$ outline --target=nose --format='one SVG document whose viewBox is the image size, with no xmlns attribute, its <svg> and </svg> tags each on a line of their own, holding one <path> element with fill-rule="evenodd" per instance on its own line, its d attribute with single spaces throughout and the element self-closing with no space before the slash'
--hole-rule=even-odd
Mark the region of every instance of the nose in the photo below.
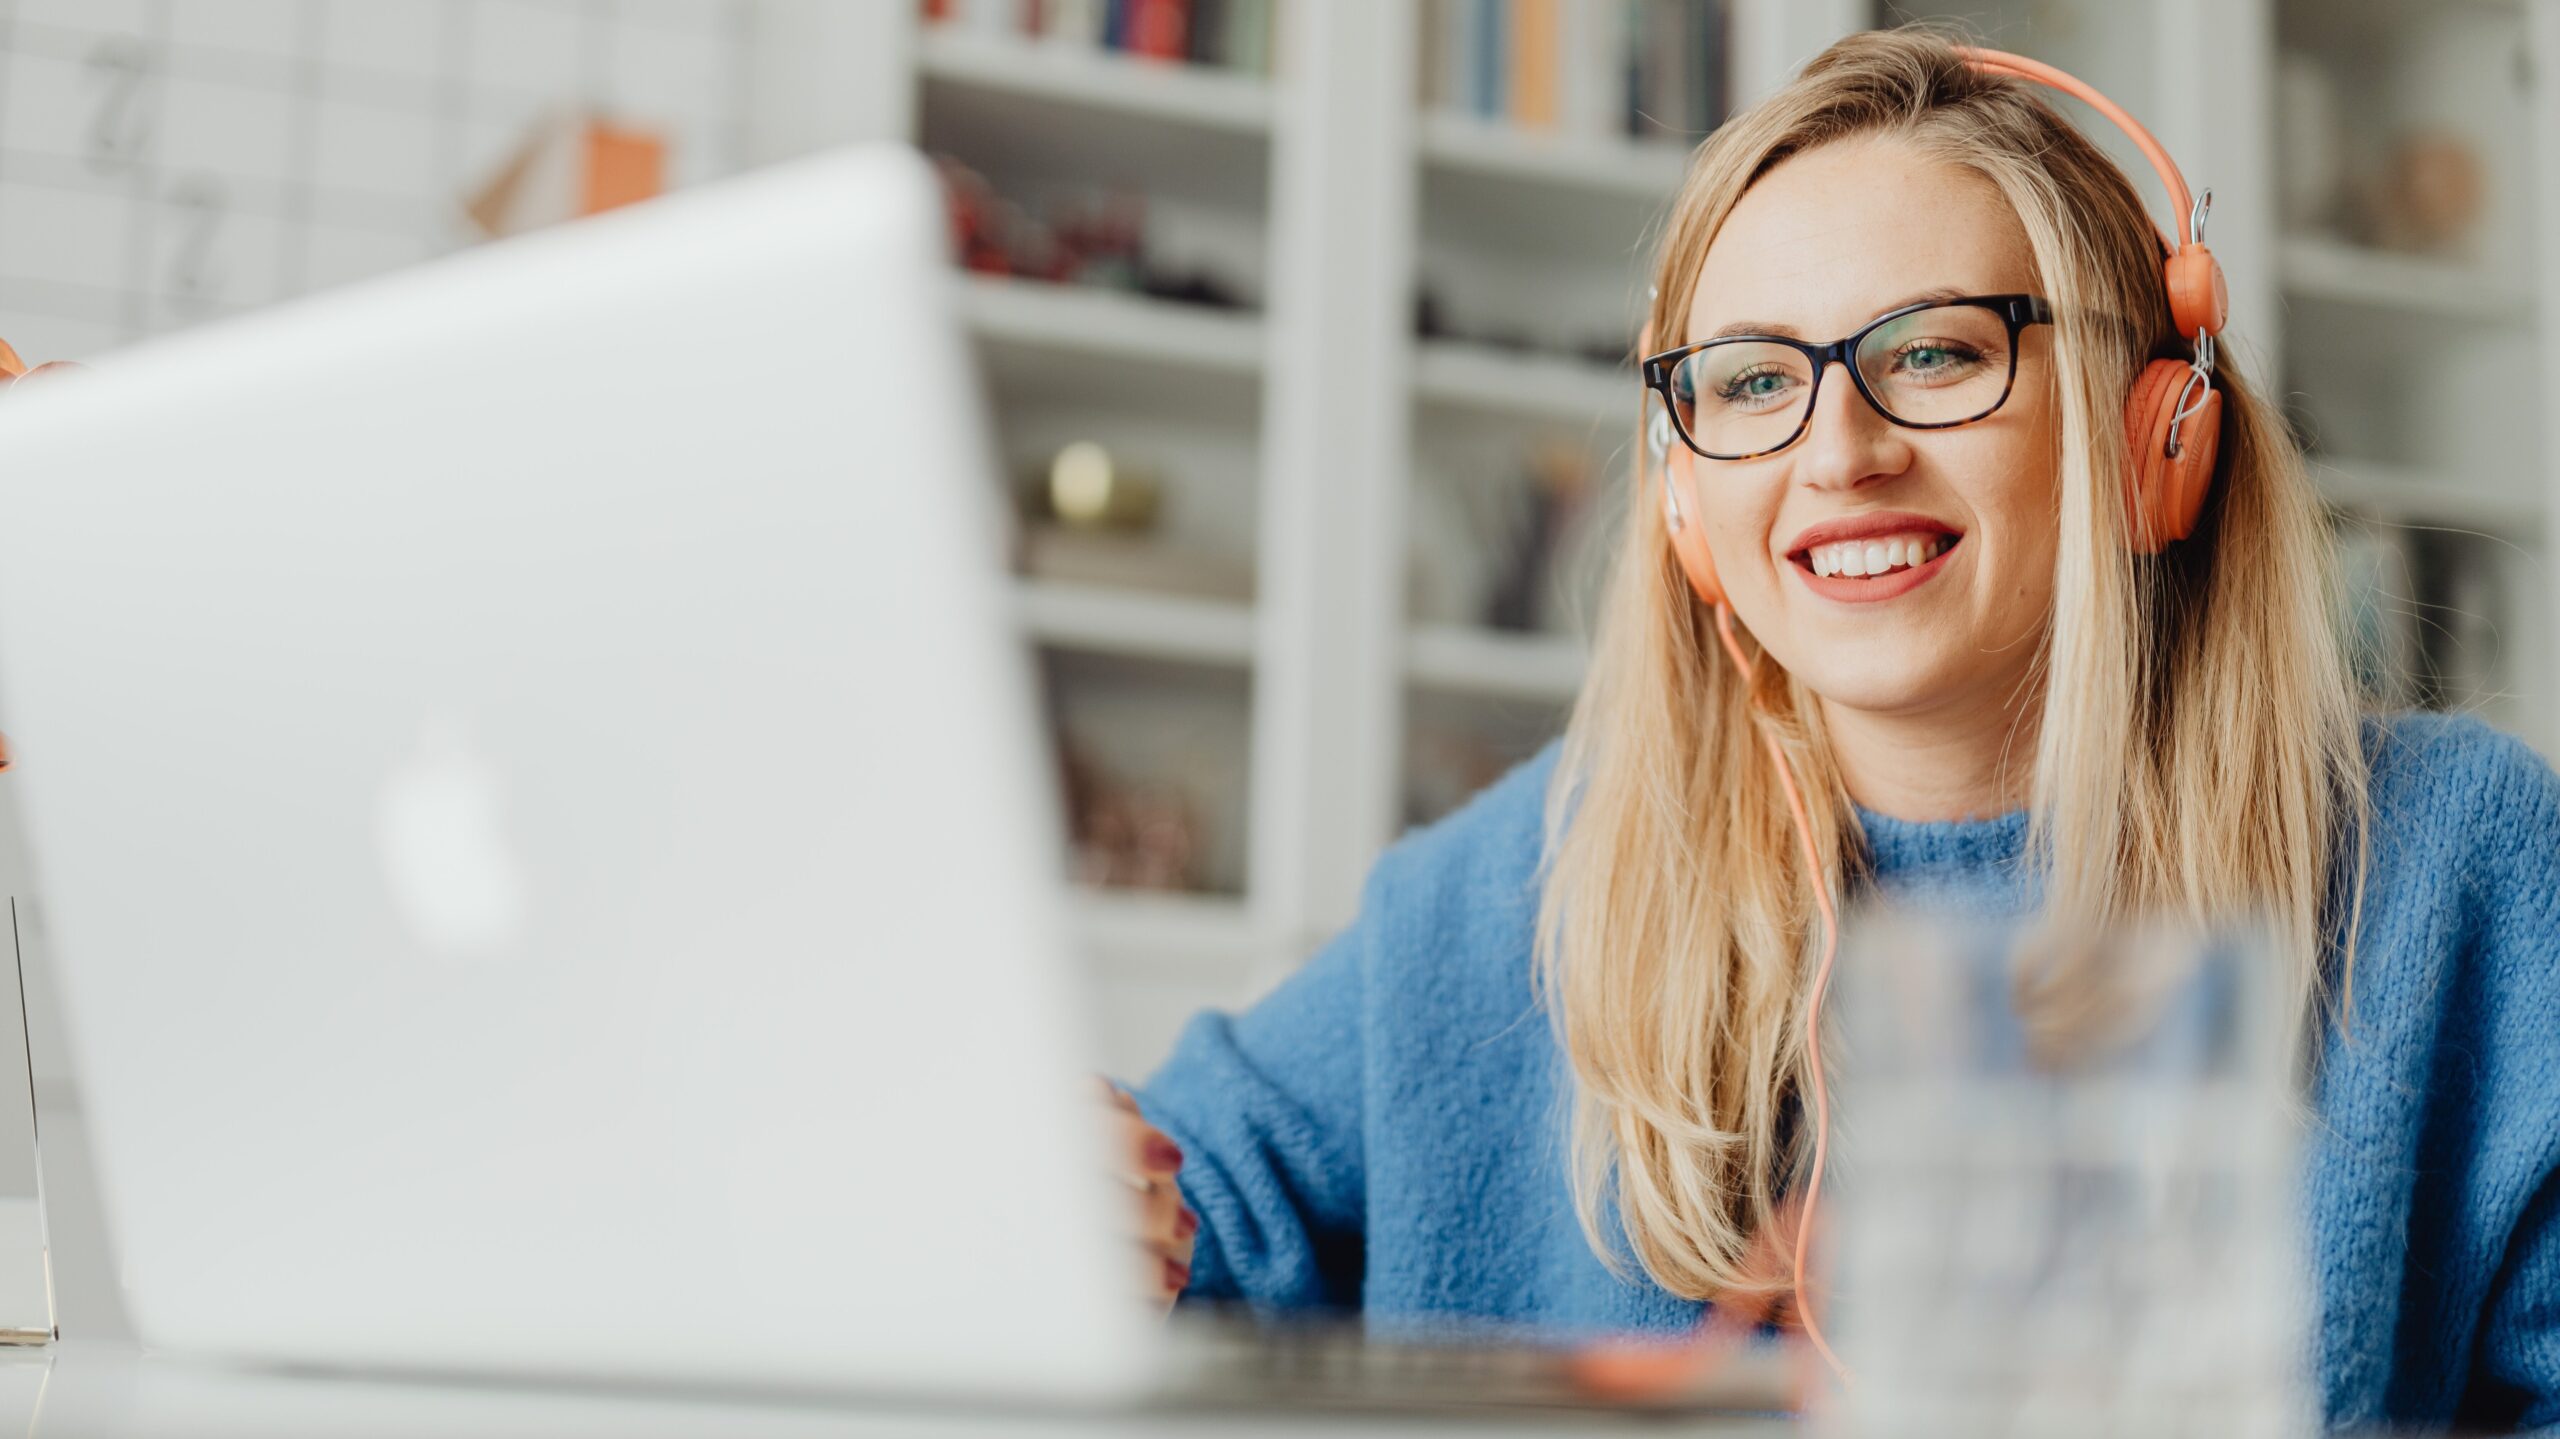
<svg viewBox="0 0 2560 1439">
<path fill-rule="evenodd" d="M 1816 397 L 1816 405 L 1795 464 L 1795 480 L 1812 488 L 1845 492 L 1903 473 L 1911 463 L 1912 451 L 1904 432 L 1869 404 L 1850 375 L 1845 362 L 1834 361 L 1838 373 L 1827 373 Z"/>
</svg>

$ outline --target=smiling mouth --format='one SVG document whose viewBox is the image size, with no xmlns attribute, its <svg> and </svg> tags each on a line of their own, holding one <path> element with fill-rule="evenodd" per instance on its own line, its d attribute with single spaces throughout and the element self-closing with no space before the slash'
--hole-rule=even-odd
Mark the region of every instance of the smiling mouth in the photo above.
<svg viewBox="0 0 2560 1439">
<path fill-rule="evenodd" d="M 1958 546 L 1964 538 L 1959 532 L 1912 532 L 1813 546 L 1794 552 L 1788 557 L 1796 566 L 1817 577 L 1878 581 L 1924 566 Z"/>
</svg>

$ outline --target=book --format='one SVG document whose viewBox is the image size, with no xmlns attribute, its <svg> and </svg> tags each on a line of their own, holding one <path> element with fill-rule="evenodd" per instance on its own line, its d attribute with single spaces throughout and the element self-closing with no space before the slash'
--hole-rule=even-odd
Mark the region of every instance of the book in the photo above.
<svg viewBox="0 0 2560 1439">
<path fill-rule="evenodd" d="M 1228 10 L 1227 0 L 1191 0 L 1191 14 L 1186 37 L 1185 57 L 1191 64 L 1220 65 L 1225 44 L 1224 31 Z"/>
<path fill-rule="evenodd" d="M 1231 0 L 1232 9 L 1227 22 L 1228 51 L 1225 64 L 1246 73 L 1269 74 L 1275 69 L 1274 14 L 1273 0 Z"/>
<path fill-rule="evenodd" d="M 1100 46 L 1103 38 L 1104 0 L 1043 0 L 1040 34 L 1043 38 L 1071 44 Z"/>
<path fill-rule="evenodd" d="M 1126 47 L 1132 53 L 1149 58 L 1178 61 L 1186 56 L 1190 0 L 1130 0 L 1128 9 Z"/>
<path fill-rule="evenodd" d="M 1531 129 L 1550 129 L 1556 125 L 1558 106 L 1559 23 L 1558 0 L 1509 0 L 1505 16 L 1508 68 L 1507 115 L 1514 124 Z"/>
<path fill-rule="evenodd" d="M 1469 109 L 1483 118 L 1499 118 L 1505 113 L 1505 38 L 1506 0 L 1473 0 L 1469 22 L 1472 71 L 1469 92 Z"/>
<path fill-rule="evenodd" d="M 1699 0 L 1689 10 L 1690 30 L 1684 52 L 1691 62 L 1685 82 L 1687 108 L 1684 121 L 1689 140 L 1699 140 L 1721 124 L 1726 112 L 1729 66 L 1728 7 L 1724 0 Z"/>
<path fill-rule="evenodd" d="M 1637 134 L 1642 138 L 1688 138 L 1687 55 L 1693 8 L 1692 0 L 1645 0 L 1641 43 Z"/>
<path fill-rule="evenodd" d="M 1474 111 L 1474 42 L 1472 37 L 1477 0 L 1426 0 L 1438 14 L 1436 29 L 1438 50 L 1432 59 L 1438 103 L 1442 108 L 1461 112 Z"/>
<path fill-rule="evenodd" d="M 1442 56 L 1447 22 L 1447 6 L 1444 0 L 1418 0 L 1420 34 L 1416 52 L 1415 93 L 1417 106 L 1426 113 L 1444 105 Z"/>
<path fill-rule="evenodd" d="M 1558 128 L 1566 133 L 1594 138 L 1623 132 L 1623 58 L 1629 6 L 1627 0 L 1568 0 L 1560 7 Z"/>
</svg>

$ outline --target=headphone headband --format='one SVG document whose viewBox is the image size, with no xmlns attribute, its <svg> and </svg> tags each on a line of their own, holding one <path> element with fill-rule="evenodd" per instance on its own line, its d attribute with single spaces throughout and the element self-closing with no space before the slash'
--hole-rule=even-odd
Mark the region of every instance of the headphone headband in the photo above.
<svg viewBox="0 0 2560 1439">
<path fill-rule="evenodd" d="M 2200 345 L 2222 329 L 2229 303 L 2221 271 L 2203 242 L 2203 225 L 2212 201 L 2208 190 L 2200 204 L 2166 149 L 2139 121 L 2093 86 L 2061 69 L 2027 57 L 1982 47 L 1956 46 L 1955 51 L 1975 72 L 2028 81 L 2084 101 L 2131 139 L 2158 175 L 2186 230 L 2183 244 L 2166 228 L 2160 233 L 2169 264 L 2167 283 L 2180 331 L 2197 336 Z"/>
</svg>

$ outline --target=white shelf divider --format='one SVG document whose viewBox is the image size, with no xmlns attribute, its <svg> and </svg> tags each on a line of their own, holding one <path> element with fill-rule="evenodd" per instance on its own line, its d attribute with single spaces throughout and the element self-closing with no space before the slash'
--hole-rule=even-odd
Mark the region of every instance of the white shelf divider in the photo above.
<svg viewBox="0 0 2560 1439">
<path fill-rule="evenodd" d="M 1245 134 L 1268 133 L 1275 107 L 1269 82 L 1261 76 L 1191 64 L 1150 59 L 1105 51 L 1085 44 L 985 34 L 952 24 L 923 26 L 918 38 L 918 65 L 924 77 L 1116 113 Z"/>
<path fill-rule="evenodd" d="M 1483 696 L 1559 701 L 1571 698 L 1580 688 L 1587 665 L 1587 651 L 1579 640 L 1562 636 L 1498 631 L 1474 626 L 1436 624 L 1413 626 L 1407 637 L 1406 672 L 1410 681 L 1435 690 Z"/>
<path fill-rule="evenodd" d="M 2375 308 L 2386 308 L 2499 323 L 2529 324 L 2534 310 L 2532 292 L 2525 286 L 2459 263 L 2371 249 L 2320 237 L 2296 236 L 2282 240 L 2279 251 L 2283 288 L 2291 295 Z"/>
<path fill-rule="evenodd" d="M 1632 426 L 1637 411 L 1638 381 L 1634 371 L 1566 357 L 1520 353 L 1467 342 L 1436 340 L 1417 345 L 1414 375 L 1416 397 L 1440 406 L 1503 414 L 1526 413 L 1549 419 L 1576 422 L 1623 418 Z"/>
<path fill-rule="evenodd" d="M 1240 666 L 1253 663 L 1256 621 L 1251 605 L 1114 590 L 1098 586 L 1025 579 L 1015 582 L 1016 614 L 1026 633 L 1040 642 L 1062 648 L 1156 660 Z"/>
<path fill-rule="evenodd" d="M 2542 533 L 2546 523 L 2546 496 L 2538 489 L 2499 493 L 2474 484 L 2405 467 L 2327 457 L 2313 457 L 2314 483 L 2331 503 L 2362 511 L 2395 524 L 2484 532 L 2495 537 L 2528 540 Z"/>
<path fill-rule="evenodd" d="M 963 310 L 973 331 L 984 340 L 1243 375 L 1258 374 L 1264 360 L 1264 328 L 1252 315 L 1095 288 L 971 274 L 963 286 Z"/>
<path fill-rule="evenodd" d="M 1668 200 L 1685 173 L 1689 150 L 1678 144 L 1568 135 L 1532 129 L 1445 110 L 1433 110 L 1420 117 L 1419 152 L 1426 165 L 1472 172 L 1508 181 L 1574 190 L 1610 192 L 1641 200 Z"/>
</svg>

